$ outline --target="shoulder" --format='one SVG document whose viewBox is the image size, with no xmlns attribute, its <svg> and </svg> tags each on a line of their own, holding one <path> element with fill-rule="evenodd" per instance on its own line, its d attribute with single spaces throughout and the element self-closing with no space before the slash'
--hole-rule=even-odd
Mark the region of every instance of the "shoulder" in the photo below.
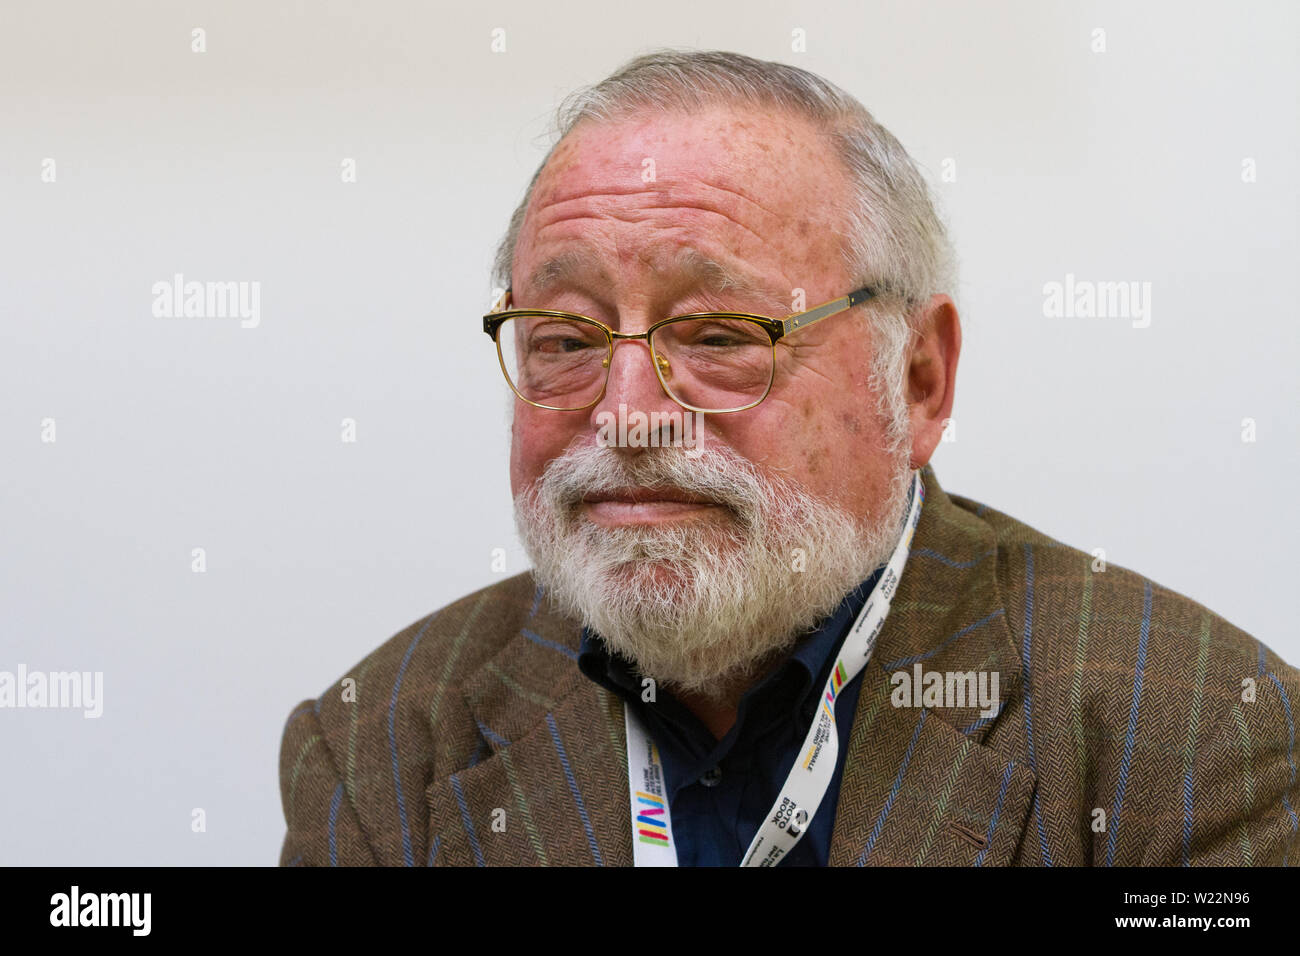
<svg viewBox="0 0 1300 956">
<path fill-rule="evenodd" d="M 470 594 L 407 625 L 345 671 L 316 700 L 300 705 L 295 714 L 309 704 L 327 737 L 356 736 L 358 725 L 385 726 L 395 722 L 423 725 L 422 731 L 433 732 L 440 710 L 447 724 L 460 702 L 459 687 L 500 652 L 534 610 L 541 597 L 530 573 L 523 573 Z"/>
<path fill-rule="evenodd" d="M 283 808 L 289 829 L 282 852 L 281 862 L 352 862 L 411 863 L 421 856 L 428 812 L 422 793 L 438 767 L 455 769 L 472 762 L 480 742 L 476 724 L 460 686 L 503 649 L 540 601 L 531 574 L 522 574 L 473 593 L 408 625 L 365 656 L 315 699 L 302 702 L 292 710 L 283 731 L 280 750 L 280 778 Z"/>
<path fill-rule="evenodd" d="M 422 688 L 431 689 L 436 685 L 456 685 L 492 658 L 517 631 L 539 599 L 531 573 L 523 573 L 472 593 L 411 623 L 381 644 L 344 673 L 323 697 L 334 697 L 345 680 L 383 685 L 402 679 L 402 691 L 418 697 Z"/>
<path fill-rule="evenodd" d="M 1192 663 L 1204 652 L 1215 667 L 1255 673 L 1261 660 L 1292 670 L 1254 637 L 1199 602 L 1158 583 L 1143 573 L 1109 562 L 1103 553 L 1091 553 L 1060 541 L 1007 514 L 968 498 L 949 494 L 953 504 L 979 518 L 992 529 L 996 545 L 998 585 L 1004 601 L 1010 629 L 1018 640 L 1038 643 L 1043 651 L 1076 653 L 1081 640 L 1097 651 L 1115 644 L 1135 655 L 1142 651 L 1173 656 Z"/>
<path fill-rule="evenodd" d="M 1297 820 L 1293 810 L 1297 796 L 1295 703 L 1300 697 L 1300 673 L 1260 641 L 1204 605 L 1141 574 L 1065 544 L 1004 513 L 963 497 L 948 495 L 955 507 L 984 523 L 996 562 L 996 584 L 1020 671 L 1015 703 L 988 740 L 1024 758 L 1041 782 L 1035 818 L 1039 841 L 1025 841 L 1029 859 L 1041 845 L 1044 863 L 1049 846 L 1057 858 L 1130 865 L 1283 863 L 1296 840 Z M 1099 809 L 1109 817 L 1108 830 L 1096 831 Z"/>
</svg>

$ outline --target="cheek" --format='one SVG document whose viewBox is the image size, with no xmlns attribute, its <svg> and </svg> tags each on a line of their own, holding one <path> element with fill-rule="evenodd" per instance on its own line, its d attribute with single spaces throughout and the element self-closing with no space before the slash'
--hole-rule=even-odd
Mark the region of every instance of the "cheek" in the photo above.
<svg viewBox="0 0 1300 956">
<path fill-rule="evenodd" d="M 549 462 L 563 453 L 571 441 L 587 427 L 587 416 L 585 412 L 565 413 L 539 409 L 517 401 L 512 429 L 510 464 L 512 494 L 516 495 L 539 477 Z"/>
<path fill-rule="evenodd" d="M 862 507 L 864 493 L 868 498 L 875 479 L 877 449 L 883 440 L 883 432 L 870 410 L 873 399 L 865 386 L 842 389 L 809 390 L 790 398 L 779 426 L 786 440 L 770 450 L 771 460 L 785 465 L 793 477 L 805 483 L 814 493 L 823 494 L 856 511 Z M 845 371 L 842 380 L 852 382 L 852 377 Z"/>
<path fill-rule="evenodd" d="M 842 427 L 847 434 L 856 436 L 862 432 L 864 425 L 861 415 L 855 411 L 843 411 L 839 416 Z"/>
</svg>

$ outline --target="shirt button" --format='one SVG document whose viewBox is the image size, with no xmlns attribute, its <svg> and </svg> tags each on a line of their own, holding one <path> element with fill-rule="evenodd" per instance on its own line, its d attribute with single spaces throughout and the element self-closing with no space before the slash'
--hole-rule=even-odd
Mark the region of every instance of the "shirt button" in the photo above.
<svg viewBox="0 0 1300 956">
<path fill-rule="evenodd" d="M 722 776 L 721 767 L 715 766 L 700 778 L 699 783 L 704 786 L 710 788 L 715 787 L 721 782 Z"/>
</svg>

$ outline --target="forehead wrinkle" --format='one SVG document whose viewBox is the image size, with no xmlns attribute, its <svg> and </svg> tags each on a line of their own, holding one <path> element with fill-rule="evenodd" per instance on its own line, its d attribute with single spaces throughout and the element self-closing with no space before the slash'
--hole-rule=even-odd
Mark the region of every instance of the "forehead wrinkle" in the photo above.
<svg viewBox="0 0 1300 956">
<path fill-rule="evenodd" d="M 765 312 L 781 316 L 788 311 L 787 300 L 750 274 L 723 263 L 690 246 L 677 246 L 674 252 L 665 256 L 648 252 L 638 257 L 652 272 L 671 280 L 678 287 L 688 285 L 698 286 L 718 296 L 725 297 L 733 294 L 761 302 Z M 534 269 L 529 278 L 530 287 L 538 293 L 568 285 L 580 285 L 585 278 L 608 284 L 608 274 L 595 253 L 574 249 L 568 249 L 546 258 Z"/>
<path fill-rule="evenodd" d="M 786 216 L 735 185 L 727 185 L 696 178 L 684 179 L 662 176 L 652 183 L 622 187 L 614 182 L 596 189 L 585 185 L 579 188 L 563 189 L 557 184 L 539 201 L 539 208 L 551 208 L 585 200 L 599 201 L 633 199 L 641 200 L 644 208 L 670 208 L 678 206 L 722 213 L 743 226 L 726 207 L 752 207 L 759 216 L 769 218 L 779 224 Z M 693 191 L 703 191 L 708 197 L 693 196 Z"/>
<path fill-rule="evenodd" d="M 584 189 L 568 196 L 554 192 L 539 201 L 534 214 L 538 232 L 557 224 L 576 219 L 610 218 L 633 222 L 648 218 L 654 211 L 675 209 L 718 216 L 744 231 L 759 242 L 768 243 L 772 238 L 762 232 L 779 233 L 791 217 L 773 211 L 749 196 L 727 187 L 692 180 L 689 189 L 661 181 L 652 187 L 639 189 L 602 188 L 598 190 Z"/>
<path fill-rule="evenodd" d="M 588 198 L 601 199 L 639 198 L 646 200 L 646 205 L 670 207 L 676 205 L 691 206 L 721 213 L 743 228 L 750 228 L 738 220 L 747 205 L 760 217 L 774 221 L 762 223 L 764 227 L 780 228 L 793 210 L 781 212 L 769 205 L 771 201 L 789 193 L 783 190 L 775 197 L 743 187 L 745 182 L 752 181 L 756 169 L 776 176 L 776 184 L 789 181 L 788 161 L 798 156 L 775 157 L 765 145 L 761 156 L 736 154 L 723 150 L 716 157 L 712 168 L 698 171 L 696 175 L 675 174 L 670 170 L 661 170 L 657 178 L 650 183 L 628 182 L 628 170 L 639 175 L 640 170 L 635 163 L 611 161 L 594 172 L 588 164 L 582 171 L 589 175 L 594 173 L 605 182 L 594 188 L 587 182 L 569 182 L 565 175 L 574 171 L 559 163 L 541 206 L 559 205 Z M 691 194 L 701 189 L 710 197 L 704 200 Z"/>
</svg>

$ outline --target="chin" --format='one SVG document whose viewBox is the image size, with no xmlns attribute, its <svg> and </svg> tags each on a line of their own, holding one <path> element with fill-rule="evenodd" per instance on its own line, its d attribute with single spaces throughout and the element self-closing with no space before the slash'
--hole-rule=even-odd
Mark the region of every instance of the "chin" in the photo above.
<svg viewBox="0 0 1300 956">
<path fill-rule="evenodd" d="M 664 560 L 627 561 L 612 569 L 609 576 L 617 588 L 641 591 L 651 591 L 662 594 L 679 594 L 689 589 L 693 583 L 696 570 L 679 562 Z"/>
</svg>

